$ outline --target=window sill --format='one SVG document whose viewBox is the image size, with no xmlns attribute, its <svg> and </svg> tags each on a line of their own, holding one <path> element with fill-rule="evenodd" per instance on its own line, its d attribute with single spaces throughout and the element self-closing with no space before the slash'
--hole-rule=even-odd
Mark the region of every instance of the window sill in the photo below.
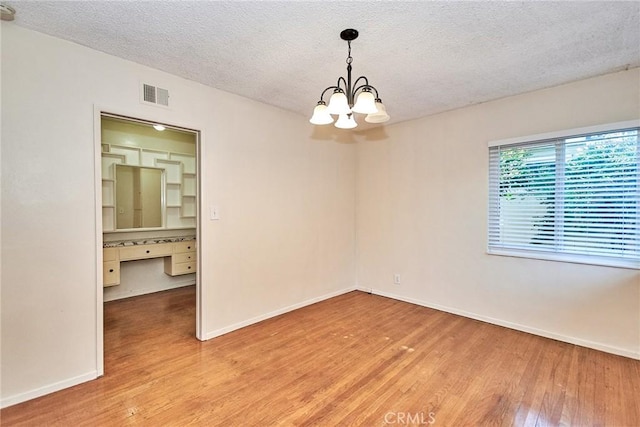
<svg viewBox="0 0 640 427">
<path fill-rule="evenodd" d="M 535 252 L 523 250 L 494 248 L 487 250 L 487 254 L 492 255 L 515 257 L 550 261 L 570 263 L 585 264 L 590 265 L 640 270 L 640 261 L 632 259 L 610 258 L 606 258 L 593 256 L 577 255 L 553 253 Z"/>
</svg>

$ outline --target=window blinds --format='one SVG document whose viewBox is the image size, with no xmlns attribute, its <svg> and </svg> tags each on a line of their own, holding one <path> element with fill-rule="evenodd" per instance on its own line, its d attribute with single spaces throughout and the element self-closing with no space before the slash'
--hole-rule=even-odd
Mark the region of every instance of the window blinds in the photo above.
<svg viewBox="0 0 640 427">
<path fill-rule="evenodd" d="M 489 253 L 496 253 L 624 266 L 640 268 L 640 148 L 638 127 L 634 127 L 527 142 L 492 145 L 489 150 L 489 208 L 488 245 Z"/>
</svg>

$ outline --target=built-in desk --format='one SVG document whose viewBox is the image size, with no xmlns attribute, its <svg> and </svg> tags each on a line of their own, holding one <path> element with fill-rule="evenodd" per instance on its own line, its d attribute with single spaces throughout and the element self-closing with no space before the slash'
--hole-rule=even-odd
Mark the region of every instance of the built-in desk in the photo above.
<svg viewBox="0 0 640 427">
<path fill-rule="evenodd" d="M 173 276 L 195 273 L 197 268 L 196 259 L 196 241 L 183 238 L 177 238 L 173 241 L 165 238 L 158 243 L 148 243 L 148 241 L 136 242 L 106 242 L 103 249 L 103 287 L 120 285 L 120 262 L 164 257 L 164 273 Z"/>
</svg>

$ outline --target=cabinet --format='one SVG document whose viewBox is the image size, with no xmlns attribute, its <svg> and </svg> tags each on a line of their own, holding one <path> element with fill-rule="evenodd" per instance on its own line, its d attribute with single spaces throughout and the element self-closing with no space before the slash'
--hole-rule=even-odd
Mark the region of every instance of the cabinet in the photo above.
<svg viewBox="0 0 640 427">
<path fill-rule="evenodd" d="M 195 241 L 193 242 L 182 242 L 174 243 L 172 248 L 173 254 L 170 258 L 165 258 L 164 263 L 164 269 L 165 273 L 171 276 L 175 276 L 184 274 L 188 274 L 196 272 L 196 252 Z"/>
<path fill-rule="evenodd" d="M 196 241 L 193 240 L 179 242 L 143 244 L 138 245 L 104 248 L 103 251 L 103 287 L 115 286 L 120 284 L 120 262 L 164 257 L 164 271 L 166 275 L 175 276 L 194 273 L 197 271 L 196 250 Z"/>
</svg>

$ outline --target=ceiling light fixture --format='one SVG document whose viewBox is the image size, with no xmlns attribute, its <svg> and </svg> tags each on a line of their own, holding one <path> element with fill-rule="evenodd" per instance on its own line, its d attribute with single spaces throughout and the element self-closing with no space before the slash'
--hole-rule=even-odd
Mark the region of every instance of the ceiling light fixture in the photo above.
<svg viewBox="0 0 640 427">
<path fill-rule="evenodd" d="M 339 77 L 336 85 L 327 87 L 322 93 L 319 101 L 314 109 L 310 122 L 316 125 L 323 125 L 333 123 L 334 119 L 331 115 L 338 115 L 338 119 L 335 124 L 336 128 L 351 129 L 357 126 L 353 113 L 367 114 L 365 121 L 369 123 L 383 123 L 390 119 L 375 87 L 369 84 L 367 77 L 363 76 L 358 77 L 352 85 L 352 69 L 351 42 L 358 37 L 358 31 L 354 29 L 344 29 L 339 36 L 348 43 L 347 70 L 347 79 Z M 333 90 L 328 106 L 322 98 L 328 90 Z"/>
<path fill-rule="evenodd" d="M 0 19 L 4 21 L 13 21 L 15 18 L 16 10 L 13 8 L 9 6 L 4 4 L 0 4 Z"/>
<path fill-rule="evenodd" d="M 166 129 L 165 126 L 164 126 L 160 124 L 154 124 L 153 127 L 155 130 L 160 131 L 164 131 Z"/>
</svg>

